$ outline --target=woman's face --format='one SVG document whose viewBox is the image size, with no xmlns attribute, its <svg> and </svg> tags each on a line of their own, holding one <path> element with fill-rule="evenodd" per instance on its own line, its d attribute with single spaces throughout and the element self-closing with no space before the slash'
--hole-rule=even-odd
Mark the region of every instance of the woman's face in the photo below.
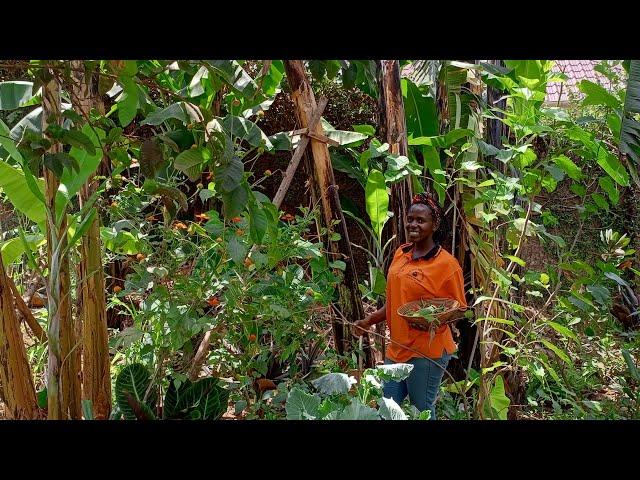
<svg viewBox="0 0 640 480">
<path fill-rule="evenodd" d="M 411 242 L 416 243 L 424 240 L 432 236 L 437 227 L 433 222 L 431 210 L 429 207 L 423 204 L 413 204 L 410 208 L 406 218 L 407 239 Z"/>
</svg>

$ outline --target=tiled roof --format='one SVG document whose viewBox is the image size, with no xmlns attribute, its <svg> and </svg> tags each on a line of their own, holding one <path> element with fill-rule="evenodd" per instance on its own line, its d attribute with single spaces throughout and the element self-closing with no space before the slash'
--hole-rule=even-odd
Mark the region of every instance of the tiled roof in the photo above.
<svg viewBox="0 0 640 480">
<path fill-rule="evenodd" d="M 566 74 L 568 78 L 565 82 L 551 82 L 547 85 L 547 89 L 545 103 L 552 105 L 561 104 L 566 104 L 569 100 L 569 95 L 573 96 L 578 99 L 584 96 L 577 86 L 583 80 L 588 80 L 599 84 L 608 89 L 612 88 L 610 80 L 603 75 L 595 71 L 594 68 L 601 60 L 556 60 L 552 69 L 552 73 L 562 73 Z M 402 77 L 411 77 L 415 70 L 415 64 L 411 63 L 404 66 L 401 73 Z M 620 73 L 624 70 L 618 65 L 615 69 Z"/>
<path fill-rule="evenodd" d="M 552 70 L 553 73 L 565 73 L 568 78 L 564 83 L 552 82 L 547 85 L 546 97 L 545 101 L 549 104 L 562 104 L 568 102 L 570 93 L 578 98 L 582 98 L 583 94 L 579 91 L 578 84 L 583 80 L 588 80 L 599 84 L 608 89 L 612 88 L 611 81 L 601 74 L 595 71 L 594 68 L 601 60 L 556 60 Z"/>
</svg>

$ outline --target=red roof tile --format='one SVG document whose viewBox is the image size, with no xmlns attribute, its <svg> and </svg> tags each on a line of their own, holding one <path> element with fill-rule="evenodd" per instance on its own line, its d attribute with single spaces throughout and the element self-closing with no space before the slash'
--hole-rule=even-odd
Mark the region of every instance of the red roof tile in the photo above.
<svg viewBox="0 0 640 480">
<path fill-rule="evenodd" d="M 594 68 L 601 60 L 557 60 L 552 68 L 552 73 L 562 73 L 566 74 L 568 78 L 564 83 L 556 82 L 551 82 L 547 85 L 546 102 L 550 104 L 555 104 L 568 102 L 570 95 L 579 98 L 584 96 L 577 86 L 583 80 L 588 80 L 599 84 L 608 89 L 613 87 L 609 79 L 594 70 Z"/>
</svg>

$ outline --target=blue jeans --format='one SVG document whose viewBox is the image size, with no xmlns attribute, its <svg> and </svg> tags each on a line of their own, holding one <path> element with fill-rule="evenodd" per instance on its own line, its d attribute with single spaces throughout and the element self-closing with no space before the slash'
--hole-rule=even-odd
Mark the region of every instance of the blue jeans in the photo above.
<svg viewBox="0 0 640 480">
<path fill-rule="evenodd" d="M 408 378 L 399 382 L 395 381 L 390 381 L 384 382 L 383 389 L 383 396 L 386 398 L 391 398 L 400 405 L 404 400 L 408 394 L 410 402 L 421 412 L 427 409 L 431 410 L 431 419 L 436 420 L 435 404 L 441 381 L 451 356 L 445 351 L 442 357 L 436 359 L 418 358 L 413 358 L 406 362 L 414 366 Z M 397 363 L 385 358 L 385 364 Z"/>
</svg>

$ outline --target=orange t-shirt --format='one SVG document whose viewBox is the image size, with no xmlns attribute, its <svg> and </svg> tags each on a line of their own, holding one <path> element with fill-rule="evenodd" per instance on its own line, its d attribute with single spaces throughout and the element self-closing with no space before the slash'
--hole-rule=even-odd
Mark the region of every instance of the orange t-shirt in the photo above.
<svg viewBox="0 0 640 480">
<path fill-rule="evenodd" d="M 408 347 L 430 358 L 440 358 L 445 350 L 450 354 L 455 352 L 457 347 L 453 339 L 449 325 L 445 325 L 436 330 L 432 338 L 429 332 L 411 328 L 405 319 L 397 315 L 398 308 L 409 302 L 429 298 L 453 298 L 466 308 L 466 303 L 462 270 L 457 260 L 449 253 L 438 245 L 423 257 L 413 260 L 413 252 L 412 243 L 402 245 L 396 252 L 388 272 L 386 295 L 386 319 L 388 323 L 392 340 L 398 344 L 390 342 L 386 350 L 386 355 L 390 360 L 401 363 L 420 355 L 403 347 Z"/>
</svg>

